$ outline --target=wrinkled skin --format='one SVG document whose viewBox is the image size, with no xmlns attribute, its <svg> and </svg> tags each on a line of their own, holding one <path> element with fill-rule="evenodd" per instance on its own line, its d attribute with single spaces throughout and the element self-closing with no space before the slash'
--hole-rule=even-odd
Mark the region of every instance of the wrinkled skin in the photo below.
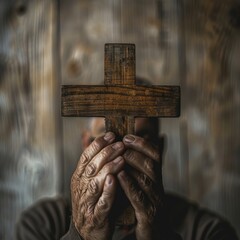
<svg viewBox="0 0 240 240">
<path fill-rule="evenodd" d="M 137 222 L 135 230 L 136 238 L 138 240 L 148 240 L 155 239 L 158 229 L 155 228 L 158 221 L 160 221 L 161 215 L 163 195 L 163 191 L 161 173 L 161 159 L 159 153 L 155 147 L 147 142 L 142 138 L 132 135 L 126 135 L 123 140 L 126 150 L 123 156 L 127 164 L 131 165 L 131 170 L 127 172 L 123 170 L 117 176 L 119 180 L 120 184 L 134 209 Z"/>
<path fill-rule="evenodd" d="M 124 146 L 122 142 L 113 143 L 115 134 L 109 133 L 104 136 L 97 138 L 82 154 L 78 165 L 72 177 L 71 186 L 72 201 L 73 221 L 76 228 L 84 240 L 105 239 L 111 239 L 112 230 L 111 229 L 109 215 L 116 193 L 116 175 L 124 168 L 124 161 L 121 156 L 124 150 Z"/>
<path fill-rule="evenodd" d="M 133 135 L 128 135 L 124 137 L 122 142 L 114 143 L 115 137 L 113 133 L 106 133 L 105 135 L 97 138 L 88 146 L 81 156 L 77 167 L 72 177 L 71 185 L 73 216 L 73 222 L 77 230 L 84 240 L 107 240 L 112 238 L 114 228 L 111 224 L 111 210 L 116 196 L 116 192 L 119 187 L 122 188 L 134 209 L 136 218 L 135 234 L 137 240 L 148 240 L 155 239 L 155 227 L 161 216 L 163 193 L 161 169 L 161 158 L 158 149 L 151 144 L 149 140 Z"/>
</svg>

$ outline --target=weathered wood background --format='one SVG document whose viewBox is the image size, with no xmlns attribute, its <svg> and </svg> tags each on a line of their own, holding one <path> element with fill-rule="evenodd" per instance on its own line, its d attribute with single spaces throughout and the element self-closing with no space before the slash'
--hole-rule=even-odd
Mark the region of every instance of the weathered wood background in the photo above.
<svg viewBox="0 0 240 240">
<path fill-rule="evenodd" d="M 53 196 L 59 193 L 60 184 L 59 171 L 61 164 L 59 138 L 60 113 L 57 118 L 58 99 L 57 101 L 58 87 L 59 83 L 56 79 L 56 70 L 54 64 L 56 48 L 56 2 L 47 0 L 11 1 L 0 0 L 0 5 L 0 165 L 0 239 L 7 240 L 13 239 L 14 229 L 14 225 L 21 211 L 38 199 L 47 196 Z"/>
<path fill-rule="evenodd" d="M 137 75 L 149 79 L 153 84 L 182 85 L 182 115 L 180 119 L 166 119 L 161 121 L 161 132 L 167 135 L 166 150 L 164 164 L 164 184 L 167 189 L 186 196 L 191 199 L 226 216 L 236 228 L 240 232 L 240 209 L 239 205 L 240 193 L 240 27 L 240 3 L 236 0 L 223 1 L 193 0 L 101 0 L 14 0 L 8 1 L 0 0 L 0 183 L 0 239 L 8 240 L 13 238 L 13 226 L 21 211 L 39 198 L 61 194 L 69 197 L 69 180 L 81 152 L 81 132 L 86 125 L 88 119 L 70 118 L 60 119 L 60 84 L 99 84 L 103 82 L 104 43 L 109 42 L 128 42 L 136 44 Z"/>
</svg>

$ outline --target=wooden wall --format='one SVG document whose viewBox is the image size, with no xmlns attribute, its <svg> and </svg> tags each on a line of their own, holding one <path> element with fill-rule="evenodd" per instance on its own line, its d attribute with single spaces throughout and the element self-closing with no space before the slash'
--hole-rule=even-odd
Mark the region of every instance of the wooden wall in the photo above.
<svg viewBox="0 0 240 240">
<path fill-rule="evenodd" d="M 56 77 L 56 70 L 54 66 L 56 47 L 56 2 L 47 0 L 27 0 L 25 1 L 1 1 L 0 6 L 0 120 L 0 235 L 0 239 L 7 240 L 13 239 L 14 225 L 19 216 L 20 212 L 38 199 L 47 196 L 52 196 L 59 192 L 59 169 L 60 165 L 59 150 L 59 122 L 56 117 L 58 115 L 57 106 L 58 83 Z"/>
<path fill-rule="evenodd" d="M 103 0 L 17 1 L 12 0 L 0 5 L 0 134 L 0 156 L 1 168 L 0 173 L 1 209 L 0 222 L 3 222 L 0 238 L 10 239 L 8 229 L 21 210 L 40 197 L 55 195 L 60 192 L 69 198 L 69 180 L 81 152 L 81 133 L 87 124 L 87 119 L 73 118 L 59 118 L 59 89 L 60 79 L 62 84 L 100 84 L 103 80 L 103 71 L 104 43 L 109 42 L 130 42 L 136 44 L 137 56 L 137 75 L 148 79 L 154 84 L 176 84 L 182 86 L 182 116 L 178 119 L 161 119 L 161 133 L 166 134 L 166 150 L 163 170 L 165 188 L 188 197 L 204 206 L 212 209 L 227 217 L 236 228 L 240 229 L 240 210 L 238 203 L 240 192 L 240 84 L 240 3 L 236 0 L 225 1 L 163 0 Z"/>
</svg>

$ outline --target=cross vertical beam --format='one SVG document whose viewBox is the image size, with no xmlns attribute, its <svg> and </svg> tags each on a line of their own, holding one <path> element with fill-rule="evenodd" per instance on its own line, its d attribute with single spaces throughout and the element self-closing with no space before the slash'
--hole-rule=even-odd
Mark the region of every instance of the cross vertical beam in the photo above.
<svg viewBox="0 0 240 240">
<path fill-rule="evenodd" d="M 119 85 L 126 86 L 130 85 L 131 86 L 135 85 L 136 81 L 136 73 L 135 48 L 135 44 L 105 44 L 105 50 L 104 73 L 104 82 L 105 86 L 115 86 Z M 105 121 L 106 131 L 111 131 L 115 133 L 120 139 L 127 133 L 132 134 L 134 133 L 134 116 L 106 116 Z"/>
</svg>

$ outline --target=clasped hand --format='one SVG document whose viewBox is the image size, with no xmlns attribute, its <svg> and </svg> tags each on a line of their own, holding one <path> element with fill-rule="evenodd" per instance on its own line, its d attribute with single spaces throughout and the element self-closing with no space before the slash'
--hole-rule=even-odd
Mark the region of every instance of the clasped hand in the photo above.
<svg viewBox="0 0 240 240">
<path fill-rule="evenodd" d="M 146 141 L 142 138 L 132 135 L 126 135 L 121 142 L 115 142 L 115 135 L 109 132 L 104 135 L 95 139 L 82 154 L 79 161 L 76 169 L 72 177 L 71 184 L 72 204 L 73 222 L 77 230 L 84 240 L 105 239 L 103 240 L 111 239 L 114 229 L 110 220 L 111 211 L 116 195 L 117 188 L 119 183 L 134 209 L 137 222 L 135 229 L 136 240 L 149 240 L 154 239 L 154 234 L 156 223 L 159 219 L 161 210 L 163 193 L 161 169 L 161 161 L 158 149 Z M 128 165 L 128 170 L 124 167 Z"/>
</svg>

